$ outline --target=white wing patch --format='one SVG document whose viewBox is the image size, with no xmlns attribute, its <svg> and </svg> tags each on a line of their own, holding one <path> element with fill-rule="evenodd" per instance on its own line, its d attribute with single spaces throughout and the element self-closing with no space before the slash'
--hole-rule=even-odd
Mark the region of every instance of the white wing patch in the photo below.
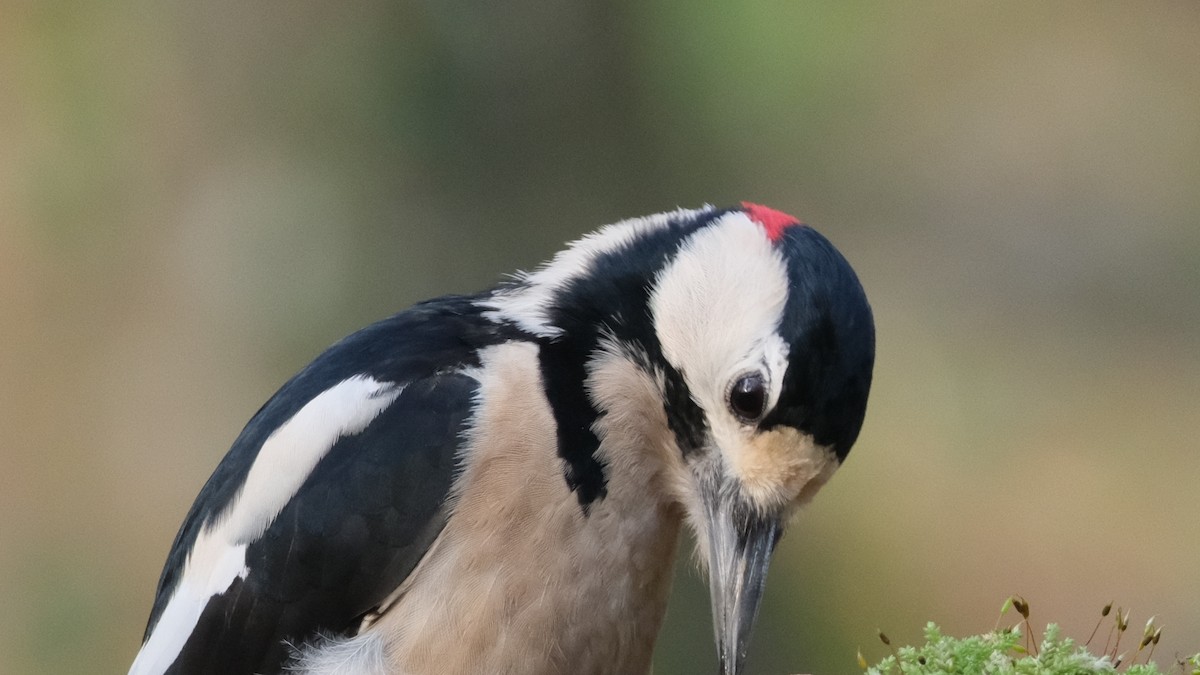
<svg viewBox="0 0 1200 675">
<path fill-rule="evenodd" d="M 138 654 L 129 671 L 130 675 L 148 675 L 162 673 L 175 661 L 195 626 L 210 597 L 226 590 L 238 576 L 244 578 L 248 571 L 245 565 L 245 544 L 219 549 L 210 542 L 200 551 L 202 542 L 198 541 L 188 562 L 186 572 L 156 624 L 153 632 Z M 195 568 L 207 567 L 208 575 L 202 576 Z M 206 558 L 201 565 L 193 565 L 193 559 Z"/>
<path fill-rule="evenodd" d="M 599 257 L 617 250 L 645 234 L 662 228 L 672 221 L 694 219 L 714 209 L 711 205 L 694 210 L 682 209 L 639 218 L 630 219 L 606 226 L 571 243 L 548 263 L 531 273 L 520 275 L 521 285 L 498 292 L 480 305 L 486 309 L 485 316 L 494 321 L 508 321 L 533 334 L 543 337 L 557 337 L 562 331 L 551 323 L 546 311 L 552 304 L 553 296 L 572 280 L 590 273 L 595 262 Z"/>
<path fill-rule="evenodd" d="M 216 520 L 206 524 L 190 551 L 178 586 L 172 594 L 152 633 L 132 665 L 130 675 L 161 673 L 177 658 L 210 598 L 226 591 L 237 578 L 245 578 L 249 571 L 245 563 L 246 547 L 261 536 L 296 494 L 320 461 L 341 437 L 360 433 L 401 394 L 402 386 L 360 375 L 345 380 L 317 395 L 270 435 L 260 449 L 241 489 Z"/>
<path fill-rule="evenodd" d="M 340 437 L 359 433 L 398 397 L 404 387 L 391 383 L 379 382 L 367 376 L 356 376 L 343 381 L 312 399 L 289 420 L 273 432 L 263 444 L 239 494 L 217 524 L 209 523 L 209 530 L 226 532 L 231 543 L 250 543 L 259 537 L 296 493 L 315 467 Z"/>
</svg>

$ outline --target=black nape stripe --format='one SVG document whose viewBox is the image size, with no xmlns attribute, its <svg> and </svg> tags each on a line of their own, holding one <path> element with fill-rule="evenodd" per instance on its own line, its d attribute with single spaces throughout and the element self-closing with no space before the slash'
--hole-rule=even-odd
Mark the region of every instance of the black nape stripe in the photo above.
<svg viewBox="0 0 1200 675">
<path fill-rule="evenodd" d="M 564 476 L 570 489 L 575 492 L 585 515 L 589 512 L 590 504 L 606 495 L 606 479 L 603 465 L 595 454 L 600 442 L 591 429 L 599 414 L 592 404 L 585 390 L 586 366 L 595 344 L 593 336 L 568 335 L 558 339 L 540 342 L 539 361 L 544 388 L 556 423 L 558 454 L 565 461 Z"/>
<path fill-rule="evenodd" d="M 588 273 L 570 280 L 555 296 L 549 313 L 550 323 L 562 330 L 561 336 L 540 342 L 540 363 L 544 386 L 558 429 L 558 453 L 565 463 L 564 477 L 569 487 L 575 492 L 585 515 L 592 503 L 605 497 L 607 482 L 604 464 L 596 455 L 600 442 L 592 429 L 600 414 L 587 394 L 587 363 L 600 349 L 600 341 L 607 336 L 632 346 L 631 353 L 645 353 L 647 373 L 663 373 L 666 386 L 664 405 L 671 428 L 685 452 L 700 445 L 705 429 L 704 415 L 692 398 L 681 374 L 664 360 L 650 314 L 649 301 L 653 280 L 688 236 L 729 211 L 714 210 L 674 221 L 660 229 L 647 232 L 617 249 L 597 256 Z"/>
<path fill-rule="evenodd" d="M 666 363 L 665 358 L 660 366 L 663 370 L 664 378 L 664 406 L 669 427 L 674 434 L 682 452 L 687 457 L 700 449 L 707 431 L 707 421 L 703 411 L 693 398 L 681 372 Z"/>
<path fill-rule="evenodd" d="M 626 355 L 648 373 L 660 375 L 663 385 L 663 404 L 668 426 L 674 435 L 677 443 L 684 456 L 689 456 L 698 450 L 703 444 L 707 428 L 707 420 L 703 411 L 694 399 L 682 373 L 668 362 L 662 354 L 660 344 L 654 339 L 651 344 L 625 350 Z M 652 356 L 648 350 L 651 346 L 655 351 Z"/>
</svg>

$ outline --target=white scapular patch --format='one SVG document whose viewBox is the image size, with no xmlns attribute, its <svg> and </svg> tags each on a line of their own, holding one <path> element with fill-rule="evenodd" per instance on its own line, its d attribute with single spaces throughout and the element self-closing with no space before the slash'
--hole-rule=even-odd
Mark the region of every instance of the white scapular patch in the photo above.
<svg viewBox="0 0 1200 675">
<path fill-rule="evenodd" d="M 246 548 L 263 534 L 279 513 L 296 494 L 320 461 L 341 437 L 359 433 L 398 397 L 404 387 L 360 375 L 345 380 L 317 395 L 270 435 L 260 449 L 244 483 L 229 505 L 213 520 L 206 523 L 189 553 L 180 581 L 149 637 L 133 663 L 130 675 L 161 673 L 177 658 L 210 598 L 226 591 L 236 578 L 245 578 L 249 571 L 245 563 Z"/>
<path fill-rule="evenodd" d="M 220 548 L 211 543 L 198 541 L 187 564 L 187 571 L 175 590 L 149 638 L 139 652 L 129 671 L 129 675 L 148 675 L 162 673 L 175 661 L 195 626 L 210 597 L 226 590 L 236 578 L 246 576 L 245 558 L 246 544 Z M 197 573 L 197 569 L 206 570 L 206 574 Z"/>
<path fill-rule="evenodd" d="M 518 275 L 519 285 L 499 291 L 492 297 L 482 302 L 481 306 L 491 311 L 485 313 L 486 318 L 512 322 L 524 330 L 541 337 L 556 337 L 562 330 L 551 323 L 546 310 L 552 306 L 553 296 L 573 279 L 588 274 L 599 257 L 618 250 L 645 234 L 662 228 L 672 221 L 694 219 L 714 209 L 707 205 L 698 210 L 680 209 L 644 217 L 628 219 L 606 226 L 571 243 L 551 260 L 532 273 Z"/>
<path fill-rule="evenodd" d="M 399 396 L 403 387 L 392 383 L 378 381 L 361 374 L 343 381 L 313 398 L 290 419 L 271 434 L 261 448 L 237 497 L 218 519 L 219 525 L 210 528 L 228 532 L 230 541 L 249 543 L 258 538 L 297 492 L 319 462 L 340 437 L 358 434 Z"/>
<path fill-rule="evenodd" d="M 651 306 L 656 332 L 666 359 L 682 373 L 694 398 L 707 412 L 715 440 L 725 448 L 733 448 L 745 441 L 744 427 L 726 410 L 725 399 L 729 386 L 738 375 L 753 371 L 763 373 L 770 385 L 769 409 L 777 403 L 787 365 L 788 347 L 778 332 L 788 294 L 788 279 L 785 261 L 774 248 L 761 227 L 742 212 L 731 212 L 691 236 L 668 266 L 659 273 L 652 292 Z"/>
</svg>

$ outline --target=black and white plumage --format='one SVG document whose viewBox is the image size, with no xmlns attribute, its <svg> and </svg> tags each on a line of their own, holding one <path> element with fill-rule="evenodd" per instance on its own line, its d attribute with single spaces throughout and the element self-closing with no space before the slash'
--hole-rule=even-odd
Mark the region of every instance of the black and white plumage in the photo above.
<svg viewBox="0 0 1200 675">
<path fill-rule="evenodd" d="M 709 564 L 718 650 L 724 674 L 740 672 L 771 553 L 788 517 L 830 477 L 854 444 L 864 417 L 874 356 L 874 325 L 855 273 L 826 239 L 789 216 L 754 204 L 727 209 L 682 210 L 617 223 L 577 241 L 540 269 L 478 295 L 446 297 L 425 302 L 344 338 L 290 380 L 251 419 L 194 502 L 172 546 L 132 674 L 167 673 L 646 673 L 666 601 L 680 528 L 690 522 Z"/>
</svg>

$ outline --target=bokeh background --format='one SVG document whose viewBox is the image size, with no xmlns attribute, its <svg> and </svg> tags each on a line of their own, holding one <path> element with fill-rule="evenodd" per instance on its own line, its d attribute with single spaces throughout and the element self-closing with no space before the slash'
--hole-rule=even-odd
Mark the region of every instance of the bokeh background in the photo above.
<svg viewBox="0 0 1200 675">
<path fill-rule="evenodd" d="M 751 673 L 854 673 L 858 645 L 873 660 L 885 654 L 874 631 L 912 642 L 930 618 L 957 634 L 991 629 L 1004 597 L 1019 591 L 1032 603 L 1035 624 L 1054 619 L 1084 639 L 1107 600 L 1132 608 L 1136 628 L 1154 613 L 1165 628 L 1158 661 L 1200 648 L 1200 3 L 1129 3 L 562 2 L 66 1 L 0 0 L 0 673 L 123 673 L 137 649 L 162 561 L 188 505 L 247 418 L 286 378 L 340 336 L 430 295 L 478 289 L 549 256 L 565 241 L 608 221 L 682 206 L 755 200 L 799 215 L 829 236 L 855 265 L 877 312 L 877 378 L 865 429 L 845 468 L 794 525 L 774 566 L 750 662 Z M 659 675 L 714 671 L 705 586 L 685 563 L 655 661 Z"/>
</svg>

